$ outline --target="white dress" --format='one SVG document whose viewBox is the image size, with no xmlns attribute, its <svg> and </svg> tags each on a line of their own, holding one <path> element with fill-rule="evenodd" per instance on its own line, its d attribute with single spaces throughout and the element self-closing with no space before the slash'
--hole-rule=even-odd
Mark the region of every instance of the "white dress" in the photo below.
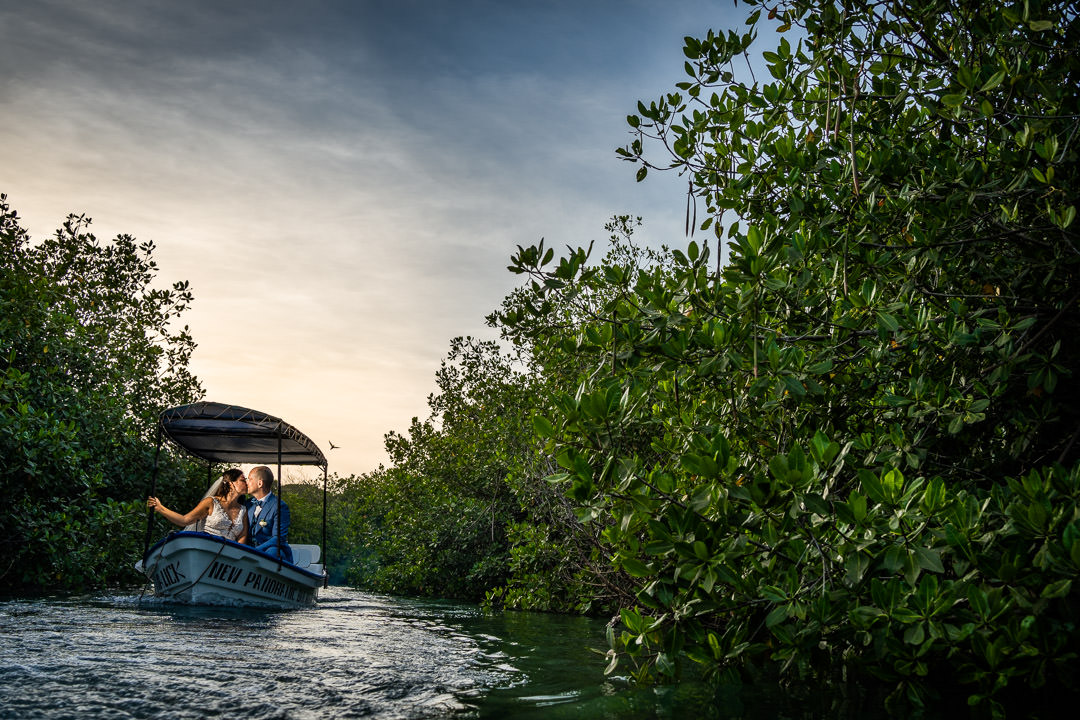
<svg viewBox="0 0 1080 720">
<path fill-rule="evenodd" d="M 231 520 L 228 514 L 224 509 L 217 498 L 212 498 L 212 512 L 206 519 L 203 531 L 210 534 L 222 536 L 232 540 L 237 540 L 243 535 L 243 524 L 244 508 L 240 508 L 235 520 Z"/>
</svg>

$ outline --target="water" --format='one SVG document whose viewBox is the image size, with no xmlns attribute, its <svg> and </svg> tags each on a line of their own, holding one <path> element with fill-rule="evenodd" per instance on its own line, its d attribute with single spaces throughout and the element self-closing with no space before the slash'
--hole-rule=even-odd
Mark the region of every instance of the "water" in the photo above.
<svg viewBox="0 0 1080 720">
<path fill-rule="evenodd" d="M 165 605 L 136 593 L 61 599 L 16 600 L 0 603 L 0 718 L 193 718 L 216 717 L 275 718 L 608 718 L 777 717 L 766 702 L 748 715 L 735 697 L 723 698 L 700 684 L 686 683 L 673 687 L 643 688 L 603 676 L 604 658 L 592 649 L 605 649 L 603 622 L 592 619 L 531 613 L 486 614 L 469 604 L 395 598 L 340 588 L 325 589 L 316 608 L 284 612 L 231 608 L 195 608 Z"/>
</svg>

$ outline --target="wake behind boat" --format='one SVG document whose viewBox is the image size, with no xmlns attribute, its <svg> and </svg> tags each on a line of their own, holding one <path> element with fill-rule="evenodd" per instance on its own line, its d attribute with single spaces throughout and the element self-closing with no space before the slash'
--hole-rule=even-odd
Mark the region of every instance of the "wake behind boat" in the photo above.
<svg viewBox="0 0 1080 720">
<path fill-rule="evenodd" d="M 327 584 L 321 546 L 289 544 L 293 557 L 292 563 L 220 536 L 188 529 L 174 532 L 150 547 L 153 514 L 148 519 L 144 557 L 135 567 L 152 581 L 154 597 L 195 605 L 241 605 L 287 609 L 315 605 L 319 588 Z M 321 466 L 324 474 L 323 549 L 325 541 L 327 463 L 321 451 L 309 438 L 277 418 L 242 407 L 206 402 L 166 409 L 159 421 L 159 443 L 165 436 L 188 452 L 210 463 L 242 463 L 269 464 L 278 461 L 277 498 L 281 498 L 281 464 Z M 151 493 L 156 489 L 157 465 L 155 461 Z"/>
</svg>

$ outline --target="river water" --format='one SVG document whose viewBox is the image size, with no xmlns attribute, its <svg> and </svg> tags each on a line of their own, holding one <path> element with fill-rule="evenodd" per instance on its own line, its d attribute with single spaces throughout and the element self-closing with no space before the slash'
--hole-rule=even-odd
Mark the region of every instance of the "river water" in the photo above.
<svg viewBox="0 0 1080 720">
<path fill-rule="evenodd" d="M 474 605 L 440 601 L 404 599 L 333 587 L 323 590 L 316 608 L 285 612 L 232 608 L 195 608 L 163 604 L 135 593 L 0 602 L 0 718 L 33 718 L 507 718 L 776 718 L 776 706 L 760 697 L 751 709 L 743 706 L 737 694 L 718 692 L 695 682 L 656 688 L 637 687 L 621 677 L 604 678 L 604 659 L 592 649 L 606 650 L 603 620 L 532 613 L 485 614 Z"/>
</svg>

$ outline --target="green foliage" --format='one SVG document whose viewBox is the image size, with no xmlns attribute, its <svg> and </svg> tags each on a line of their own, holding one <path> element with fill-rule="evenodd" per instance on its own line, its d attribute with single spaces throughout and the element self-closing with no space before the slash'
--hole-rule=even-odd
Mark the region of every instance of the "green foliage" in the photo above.
<svg viewBox="0 0 1080 720">
<path fill-rule="evenodd" d="M 360 477 L 349 477 L 340 487 L 340 500 L 348 509 L 348 521 L 342 537 L 342 552 L 348 557 L 347 582 L 379 591 L 483 600 L 491 606 L 544 610 L 600 609 L 609 598 L 607 592 L 587 585 L 582 579 L 591 568 L 605 574 L 592 531 L 580 524 L 563 492 L 543 480 L 555 467 L 533 435 L 533 420 L 543 396 L 542 377 L 524 357 L 502 353 L 494 343 L 458 337 L 437 375 L 439 391 L 430 398 L 431 416 L 423 422 L 415 418 L 407 434 L 389 433 L 385 440 L 394 465 Z"/>
<path fill-rule="evenodd" d="M 621 668 L 639 680 L 676 678 L 691 667 L 727 681 L 744 678 L 831 685 L 855 679 L 884 684 L 894 709 L 917 710 L 933 702 L 970 704 L 994 715 L 1078 688 L 1077 574 L 1080 570 L 1080 414 L 1075 404 L 1080 330 L 1076 204 L 1080 20 L 1068 2 L 752 2 L 747 29 L 685 39 L 687 81 L 627 118 L 634 139 L 618 153 L 636 166 L 637 179 L 670 168 L 689 178 L 687 226 L 693 237 L 681 250 L 646 251 L 634 246 L 632 218 L 614 218 L 611 249 L 599 263 L 582 247 L 559 257 L 542 243 L 518 250 L 509 269 L 528 279 L 489 320 L 514 347 L 508 357 L 489 344 L 457 340 L 441 372 L 430 418 L 386 439 L 395 466 L 344 483 L 341 497 L 352 509 L 344 536 L 350 581 L 383 590 L 486 598 L 490 606 L 589 611 L 620 609 L 609 635 L 609 673 Z M 775 22 L 779 45 L 751 60 L 759 23 Z M 744 55 L 753 82 L 739 80 Z"/>
<path fill-rule="evenodd" d="M 583 248 L 557 260 L 540 246 L 520 249 L 510 268 L 532 280 L 499 313 L 506 335 L 555 377 L 549 407 L 531 424 L 561 468 L 550 480 L 563 486 L 637 595 L 623 607 L 608 670 L 627 663 L 635 678 L 676 678 L 687 661 L 725 678 L 768 672 L 794 682 L 876 677 L 894 688 L 890 702 L 915 708 L 953 689 L 939 680 L 955 677 L 966 700 L 999 714 L 1029 690 L 1077 688 L 1077 559 L 1080 413 L 1075 404 L 1080 333 L 1076 207 L 1080 20 L 1068 3 L 813 3 L 797 0 L 754 11 L 747 31 L 686 38 L 687 81 L 627 119 L 635 139 L 618 152 L 645 177 L 650 170 L 674 169 L 690 178 L 688 225 L 712 238 L 643 262 L 625 247 L 594 266 Z M 776 22 L 780 46 L 761 55 L 769 76 L 749 84 L 739 81 L 733 61 L 750 52 L 759 23 Z"/>
<path fill-rule="evenodd" d="M 4 196 L 0 194 L 0 491 L 6 500 L 0 519 L 5 531 L 2 546 L 5 562 L 0 575 L 9 591 L 71 590 L 136 579 L 131 567 L 141 551 L 139 526 L 145 509 L 134 499 L 143 496 L 153 459 L 153 425 L 161 408 L 193 400 L 202 393 L 186 366 L 194 345 L 185 328 L 177 332 L 171 324 L 192 299 L 185 282 L 163 291 L 152 286 L 157 269 L 150 257 L 154 246 L 123 235 L 103 244 L 85 230 L 90 220 L 71 215 L 54 237 L 32 244 Z M 166 457 L 161 477 L 173 482 L 186 473 L 184 464 Z"/>
<path fill-rule="evenodd" d="M 342 478 L 336 475 L 330 475 L 326 483 L 326 555 L 323 559 L 331 584 L 342 584 L 345 580 L 345 573 L 349 560 L 347 555 L 351 550 L 351 545 L 346 533 L 358 510 L 353 500 L 355 493 L 347 494 L 346 490 L 355 482 L 355 477 Z M 323 546 L 323 504 L 324 492 L 322 477 L 298 482 L 287 483 L 282 495 L 290 507 L 291 519 L 289 542 L 295 544 L 309 544 Z"/>
<path fill-rule="evenodd" d="M 512 524 L 508 529 L 509 560 L 504 584 L 486 591 L 484 605 L 489 608 L 502 607 L 534 611 L 590 613 L 594 608 L 592 568 L 573 555 L 574 546 L 548 525 L 525 521 Z"/>
<path fill-rule="evenodd" d="M 378 563 L 368 567 L 369 576 L 354 574 L 348 576 L 358 584 L 389 592 L 475 599 L 501 573 L 505 548 L 501 525 L 496 520 L 492 506 L 476 498 L 452 492 L 437 482 L 395 468 L 379 478 L 378 492 L 383 494 L 381 512 L 370 518 L 362 530 L 366 540 L 365 546 L 376 550 Z"/>
</svg>

